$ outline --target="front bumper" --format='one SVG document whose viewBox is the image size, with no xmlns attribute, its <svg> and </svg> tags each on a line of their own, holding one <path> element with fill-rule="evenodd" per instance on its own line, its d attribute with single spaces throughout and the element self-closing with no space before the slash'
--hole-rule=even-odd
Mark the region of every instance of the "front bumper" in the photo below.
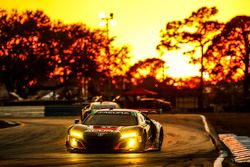
<svg viewBox="0 0 250 167">
<path fill-rule="evenodd" d="M 86 133 L 83 138 L 84 139 L 78 139 L 69 135 L 68 136 L 66 143 L 67 150 L 71 152 L 87 152 L 91 151 L 98 152 L 133 152 L 140 151 L 140 146 L 142 142 L 141 138 L 138 136 L 129 137 L 125 138 L 122 138 L 119 133 Z"/>
</svg>

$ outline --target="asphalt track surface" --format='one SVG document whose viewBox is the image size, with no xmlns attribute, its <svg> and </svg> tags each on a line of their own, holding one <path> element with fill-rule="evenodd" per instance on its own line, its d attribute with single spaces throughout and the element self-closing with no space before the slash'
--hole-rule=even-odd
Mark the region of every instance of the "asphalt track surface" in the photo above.
<svg viewBox="0 0 250 167">
<path fill-rule="evenodd" d="M 164 138 L 162 150 L 158 152 L 132 153 L 93 153 L 89 154 L 85 153 L 68 153 L 65 148 L 65 142 L 67 129 L 77 117 L 56 117 L 34 118 L 0 118 L 0 120 L 14 121 L 19 123 L 22 125 L 0 129 L 0 166 L 85 166 L 167 166 L 171 167 L 196 166 L 210 167 L 214 166 L 214 162 L 218 156 L 218 152 L 213 144 L 211 139 L 205 129 L 204 124 L 200 115 L 181 115 L 175 114 L 171 115 L 165 114 L 161 115 L 151 115 L 150 117 L 162 123 L 164 130 Z"/>
</svg>

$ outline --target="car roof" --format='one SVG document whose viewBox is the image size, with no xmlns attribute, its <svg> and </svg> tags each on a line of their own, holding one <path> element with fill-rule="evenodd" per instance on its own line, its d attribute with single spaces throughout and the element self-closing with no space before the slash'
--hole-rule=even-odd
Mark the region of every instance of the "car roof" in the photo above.
<svg viewBox="0 0 250 167">
<path fill-rule="evenodd" d="M 97 102 L 91 102 L 92 105 L 103 105 L 101 104 L 106 105 L 119 105 L 115 102 L 109 101 L 99 101 Z"/>
<path fill-rule="evenodd" d="M 139 100 L 144 101 L 157 101 L 166 103 L 170 103 L 170 102 L 162 99 L 152 98 L 142 98 Z"/>
<path fill-rule="evenodd" d="M 139 110 L 130 109 L 126 109 L 123 108 L 119 109 L 100 109 L 95 112 L 105 112 L 109 111 L 116 112 L 128 112 L 141 113 Z"/>
</svg>

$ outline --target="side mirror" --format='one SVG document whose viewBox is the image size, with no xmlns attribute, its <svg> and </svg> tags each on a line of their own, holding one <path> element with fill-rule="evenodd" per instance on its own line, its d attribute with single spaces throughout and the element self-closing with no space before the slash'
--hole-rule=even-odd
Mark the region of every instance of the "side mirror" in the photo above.
<svg viewBox="0 0 250 167">
<path fill-rule="evenodd" d="M 74 123 L 77 124 L 80 122 L 77 118 L 75 121 L 74 119 Z"/>
</svg>

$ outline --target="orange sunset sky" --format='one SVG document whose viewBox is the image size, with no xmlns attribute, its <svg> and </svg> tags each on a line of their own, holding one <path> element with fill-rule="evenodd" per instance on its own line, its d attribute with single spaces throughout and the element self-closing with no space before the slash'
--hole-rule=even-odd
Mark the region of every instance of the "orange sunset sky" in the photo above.
<svg viewBox="0 0 250 167">
<path fill-rule="evenodd" d="M 160 40 L 159 34 L 168 21 L 179 20 L 189 16 L 193 11 L 197 11 L 200 7 L 205 6 L 210 7 L 215 6 L 218 8 L 219 12 L 215 18 L 224 22 L 228 21 L 233 17 L 237 15 L 250 15 L 250 0 L 0 0 L 0 7 L 4 9 L 13 9 L 24 10 L 28 9 L 35 10 L 37 9 L 42 10 L 53 20 L 60 20 L 66 23 L 77 23 L 81 22 L 91 28 L 103 28 L 99 26 L 100 20 L 99 15 L 102 11 L 107 14 L 114 13 L 114 18 L 116 22 L 115 26 L 110 26 L 110 36 L 116 36 L 116 43 L 119 45 L 129 45 L 131 49 L 131 57 L 132 55 L 131 65 L 137 61 L 150 57 L 160 57 L 155 48 Z M 165 73 L 173 77 L 182 77 L 199 75 L 199 66 L 196 66 L 188 64 L 188 57 L 182 56 L 182 52 L 170 52 L 163 56 L 163 58 L 167 63 L 165 64 L 170 68 L 165 70 Z"/>
</svg>

